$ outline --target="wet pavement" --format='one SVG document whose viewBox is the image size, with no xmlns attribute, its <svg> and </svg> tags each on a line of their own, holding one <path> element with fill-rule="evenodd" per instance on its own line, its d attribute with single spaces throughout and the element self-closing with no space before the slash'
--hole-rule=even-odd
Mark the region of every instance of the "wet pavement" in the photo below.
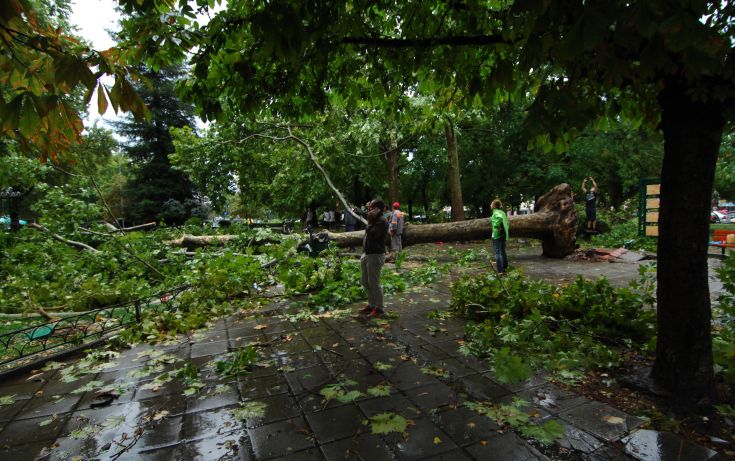
<svg viewBox="0 0 735 461">
<path fill-rule="evenodd" d="M 391 318 L 367 322 L 352 316 L 361 306 L 353 305 L 340 314 L 298 320 L 288 300 L 272 304 L 256 317 L 237 315 L 214 321 L 210 328 L 166 345 L 141 345 L 92 360 L 73 358 L 63 364 L 48 364 L 44 370 L 0 382 L 0 460 L 48 459 L 161 460 L 540 460 L 551 459 L 610 460 L 717 460 L 717 453 L 670 434 L 644 429 L 644 420 L 560 388 L 539 375 L 519 384 L 504 385 L 495 380 L 486 363 L 458 352 L 464 333 L 464 321 L 456 318 L 428 318 L 429 312 L 447 310 L 450 298 L 449 281 L 415 289 L 386 298 Z M 606 275 L 614 284 L 622 285 L 637 277 L 637 263 L 584 263 L 545 259 L 533 254 L 511 253 L 511 265 L 522 266 L 528 275 L 562 282 L 577 273 L 590 277 Z M 547 448 L 464 406 L 464 402 L 510 403 L 517 397 L 527 402 L 522 409 L 542 423 L 553 419 L 563 426 L 566 435 Z M 257 351 L 258 359 L 250 373 L 222 376 L 223 360 L 247 349 Z"/>
</svg>

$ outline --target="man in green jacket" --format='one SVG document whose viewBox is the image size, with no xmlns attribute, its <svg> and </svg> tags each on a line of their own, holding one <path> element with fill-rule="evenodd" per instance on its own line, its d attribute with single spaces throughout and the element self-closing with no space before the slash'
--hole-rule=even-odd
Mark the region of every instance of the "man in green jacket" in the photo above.
<svg viewBox="0 0 735 461">
<path fill-rule="evenodd" d="M 507 215 L 502 208 L 502 202 L 498 199 L 494 199 L 491 204 L 492 213 L 491 218 L 493 247 L 496 259 L 497 273 L 504 274 L 508 266 L 508 259 L 506 251 L 506 241 L 509 237 L 509 223 Z"/>
</svg>

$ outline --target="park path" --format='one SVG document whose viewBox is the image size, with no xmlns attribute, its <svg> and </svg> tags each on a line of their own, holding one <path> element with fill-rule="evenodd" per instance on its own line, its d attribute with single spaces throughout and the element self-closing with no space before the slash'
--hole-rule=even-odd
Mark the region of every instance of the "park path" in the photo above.
<svg viewBox="0 0 735 461">
<path fill-rule="evenodd" d="M 447 311 L 450 298 L 449 279 L 426 286 L 388 297 L 388 310 L 396 315 L 386 320 L 365 322 L 350 315 L 287 321 L 296 311 L 288 300 L 272 304 L 256 318 L 237 315 L 214 321 L 211 328 L 172 344 L 154 346 L 142 345 L 125 350 L 105 366 L 93 365 L 75 382 L 63 382 L 63 368 L 17 377 L 0 383 L 0 396 L 11 396 L 12 404 L 0 406 L 0 460 L 58 459 L 181 460 L 395 460 L 542 460 L 549 459 L 622 460 L 717 459 L 716 453 L 673 435 L 642 429 L 643 420 L 606 405 L 566 391 L 539 375 L 519 384 L 504 385 L 496 381 L 484 361 L 462 355 L 458 350 L 465 330 L 462 319 L 428 316 L 432 311 Z M 548 448 L 537 444 L 462 405 L 469 400 L 509 403 L 518 396 L 529 402 L 523 409 L 541 422 L 554 418 L 565 428 L 565 437 Z M 252 343 L 258 344 L 262 362 L 249 374 L 221 379 L 211 364 L 230 352 Z M 203 389 L 187 397 L 187 384 L 181 378 L 155 384 L 154 377 L 178 368 L 189 361 L 197 367 Z M 375 434 L 368 420 L 378 414 L 395 422 L 397 414 L 409 422 L 404 431 Z M 98 399 L 96 390 L 83 391 L 90 383 L 116 386 L 121 395 L 110 402 Z M 336 398 L 324 399 L 325 388 Z M 361 306 L 351 305 L 352 315 Z M 80 363 L 70 359 L 68 366 Z"/>
</svg>

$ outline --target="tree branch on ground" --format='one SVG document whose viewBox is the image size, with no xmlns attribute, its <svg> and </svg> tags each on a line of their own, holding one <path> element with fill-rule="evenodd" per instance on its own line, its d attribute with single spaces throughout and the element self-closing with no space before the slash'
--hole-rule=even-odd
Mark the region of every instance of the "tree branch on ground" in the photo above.
<svg viewBox="0 0 735 461">
<path fill-rule="evenodd" d="M 54 233 L 44 226 L 37 223 L 29 223 L 28 226 L 29 227 L 48 233 L 52 236 L 53 239 L 61 242 L 73 247 L 84 250 L 89 251 L 93 253 L 101 253 L 101 251 L 84 243 L 67 239 L 59 235 Z"/>
</svg>

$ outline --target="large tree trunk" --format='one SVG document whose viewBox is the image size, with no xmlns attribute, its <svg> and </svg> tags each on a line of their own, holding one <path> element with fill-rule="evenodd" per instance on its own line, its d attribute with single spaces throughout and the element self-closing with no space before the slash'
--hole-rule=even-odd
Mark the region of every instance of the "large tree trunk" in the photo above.
<svg viewBox="0 0 735 461">
<path fill-rule="evenodd" d="M 538 200 L 538 212 L 530 215 L 518 215 L 509 217 L 510 233 L 512 237 L 538 238 L 542 241 L 543 255 L 551 257 L 563 257 L 574 251 L 576 243 L 577 217 L 571 195 L 571 187 L 566 183 L 557 186 Z M 449 223 L 416 225 L 406 224 L 404 245 L 441 241 L 459 241 L 481 239 L 488 239 L 491 234 L 491 224 L 488 218 Z M 202 236 L 185 235 L 178 239 L 165 242 L 170 245 L 192 247 L 225 245 L 236 236 L 230 235 Z M 342 247 L 353 247 L 361 245 L 364 231 L 356 231 L 341 233 L 327 233 L 333 244 Z M 299 238 L 294 233 L 292 238 Z"/>
<path fill-rule="evenodd" d="M 448 187 L 450 195 L 451 205 L 451 219 L 453 222 L 462 221 L 465 219 L 463 198 L 462 194 L 460 174 L 456 133 L 451 120 L 448 117 L 445 121 L 445 133 L 447 141 L 448 161 Z"/>
<path fill-rule="evenodd" d="M 716 164 L 724 123 L 722 106 L 716 103 L 692 102 L 682 87 L 670 86 L 660 96 L 664 142 L 664 155 L 661 179 L 661 190 L 659 216 L 657 312 L 658 332 L 656 357 L 652 375 L 657 385 L 673 393 L 673 401 L 685 406 L 691 405 L 714 396 L 710 301 L 708 284 L 707 249 L 709 234 L 709 208 Z"/>
<path fill-rule="evenodd" d="M 394 202 L 399 201 L 400 186 L 399 179 L 399 170 L 398 166 L 399 152 L 396 139 L 394 135 L 390 135 L 385 155 L 388 174 L 388 208 Z"/>
<path fill-rule="evenodd" d="M 539 209 L 536 214 L 509 216 L 510 234 L 513 237 L 539 238 L 542 242 L 543 254 L 550 257 L 563 257 L 574 251 L 576 243 L 577 217 L 571 194 L 571 187 L 567 184 L 561 184 L 539 199 Z M 441 241 L 458 241 L 490 238 L 491 232 L 490 219 L 485 218 L 458 222 L 420 225 L 406 225 L 404 245 Z M 346 233 L 329 233 L 330 240 L 339 247 L 360 246 L 364 231 Z"/>
</svg>

